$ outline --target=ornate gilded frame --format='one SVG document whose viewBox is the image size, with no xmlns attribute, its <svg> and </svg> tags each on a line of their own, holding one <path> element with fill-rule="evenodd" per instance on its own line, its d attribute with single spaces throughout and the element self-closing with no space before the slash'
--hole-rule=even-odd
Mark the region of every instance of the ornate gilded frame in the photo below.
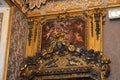
<svg viewBox="0 0 120 80">
<path fill-rule="evenodd" d="M 86 73 L 91 77 L 96 80 L 105 80 L 106 76 L 109 72 L 109 66 L 110 60 L 107 58 L 103 56 L 102 49 L 102 30 L 103 20 L 106 13 L 105 9 L 103 8 L 95 8 L 95 9 L 77 12 L 69 13 L 65 13 L 53 15 L 48 15 L 40 17 L 31 17 L 29 20 L 29 26 L 27 35 L 28 35 L 27 41 L 26 52 L 27 61 L 25 61 L 25 63 L 21 68 L 19 75 L 20 79 L 28 78 L 32 79 L 32 78 L 40 80 L 43 79 L 51 79 L 55 78 L 58 79 L 63 78 L 80 77 L 87 77 L 86 75 L 82 76 L 83 73 L 88 71 L 82 69 L 83 68 L 82 67 L 88 70 L 90 69 L 89 73 Z M 64 53 L 64 50 L 61 52 L 62 49 L 58 50 L 58 52 L 54 52 L 55 45 L 53 43 L 53 46 L 51 43 L 50 47 L 47 48 L 49 49 L 41 49 L 42 37 L 42 25 L 46 23 L 47 21 L 48 20 L 57 18 L 57 16 L 64 18 L 66 18 L 66 16 L 79 16 L 86 21 L 86 28 L 85 28 L 87 33 L 84 34 L 86 34 L 85 38 L 86 42 L 86 48 L 88 51 L 85 50 L 85 53 L 82 53 L 82 55 L 85 54 L 83 58 L 82 57 L 77 56 L 75 57 L 74 58 L 75 54 L 70 57 L 71 56 L 68 56 L 68 58 L 73 59 L 73 64 L 71 61 L 68 61 L 66 56 L 71 54 L 69 52 L 74 50 L 74 45 L 69 45 L 65 44 L 68 48 L 70 50 L 66 50 Z M 100 58 L 100 63 L 94 63 L 95 59 L 92 64 L 91 62 L 89 63 L 89 59 L 97 57 L 97 56 L 89 57 L 88 55 L 92 55 L 90 56 L 94 55 L 98 54 L 98 55 Z M 70 65 L 74 65 L 74 63 L 77 65 L 75 66 L 62 66 L 61 61 L 60 62 L 59 57 L 63 59 L 63 63 L 66 65 L 68 63 L 66 62 L 70 62 L 70 64 Z M 55 41 L 55 44 L 59 43 L 59 41 L 62 42 L 64 42 L 64 39 L 62 39 L 63 37 L 61 37 L 59 38 L 63 40 L 62 41 L 60 40 Z M 80 62 L 83 62 L 82 65 L 81 64 L 74 61 L 75 60 L 74 59 L 78 59 Z M 84 60 L 85 56 L 86 58 L 87 56 L 88 62 Z M 72 73 L 71 77 L 69 75 L 72 71 L 76 73 Z M 51 66 L 51 60 L 53 64 L 55 64 L 54 66 Z M 56 76 L 57 73 L 63 77 Z M 52 67 L 47 68 L 46 65 L 50 66 Z M 77 72 L 82 74 L 78 75 L 76 74 Z M 56 63 L 56 60 L 53 59 L 57 59 L 59 61 Z M 94 73 L 94 75 L 90 75 L 92 72 Z M 65 77 L 64 74 L 69 74 Z M 55 65 L 60 65 L 57 67 L 55 67 Z M 93 69 L 93 71 L 90 73 L 91 69 Z M 96 75 L 96 78 L 92 76 Z M 60 54 L 59 56 L 59 52 L 60 50 Z M 62 73 L 61 75 L 61 71 L 62 69 Z M 35 63 L 36 65 L 32 64 Z M 64 44 L 64 43 L 61 44 L 65 45 Z M 71 47 L 71 48 L 68 47 L 72 46 Z M 31 68 L 29 67 L 30 65 L 31 67 Z M 82 70 L 84 71 L 82 72 L 81 70 Z M 94 70 L 97 71 L 95 72 L 94 71 Z M 36 61 L 34 62 L 31 61 Z M 102 66 L 101 64 L 102 61 Z M 79 50 L 77 51 L 79 52 Z M 81 54 L 81 50 L 80 52 Z M 86 54 L 87 52 L 88 54 Z M 77 58 L 79 57 L 79 59 Z M 99 52 L 96 52 L 97 51 Z M 51 54 L 53 55 L 50 55 Z M 35 57 L 32 57 L 33 56 Z M 32 71 L 29 71 L 30 70 Z M 68 70 L 68 73 L 67 72 Z M 40 77 L 37 77 L 38 76 Z"/>
<path fill-rule="evenodd" d="M 94 9 L 88 10 L 69 13 L 68 12 L 52 15 L 39 16 L 31 17 L 28 19 L 29 24 L 28 31 L 27 35 L 28 35 L 27 41 L 26 52 L 26 58 L 27 56 L 31 56 L 35 55 L 36 52 L 41 50 L 42 36 L 42 25 L 46 23 L 47 20 L 53 19 L 57 19 L 58 16 L 62 18 L 65 18 L 67 16 L 78 16 L 84 20 L 86 21 L 86 25 L 85 29 L 86 31 L 85 40 L 86 44 L 85 42 L 85 47 L 88 49 L 92 49 L 100 51 L 102 54 L 102 27 L 104 20 L 105 19 L 103 19 L 106 13 L 105 9 L 103 8 L 96 8 Z M 98 14 L 100 15 L 95 15 Z"/>
</svg>

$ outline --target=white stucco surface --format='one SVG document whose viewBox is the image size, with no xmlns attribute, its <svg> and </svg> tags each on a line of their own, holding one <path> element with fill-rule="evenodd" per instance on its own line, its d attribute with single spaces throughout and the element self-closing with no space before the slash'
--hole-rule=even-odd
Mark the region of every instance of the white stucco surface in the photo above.
<svg viewBox="0 0 120 80">
<path fill-rule="evenodd" d="M 7 7 L 7 4 L 2 0 L 0 0 L 0 3 L 2 3 L 2 5 L 0 5 L 0 13 L 3 13 L 3 19 L 2 24 L 1 35 L 0 48 L 0 80 L 3 80 L 4 67 L 5 57 L 6 52 L 7 38 L 8 31 L 9 17 L 10 9 L 8 5 Z"/>
</svg>

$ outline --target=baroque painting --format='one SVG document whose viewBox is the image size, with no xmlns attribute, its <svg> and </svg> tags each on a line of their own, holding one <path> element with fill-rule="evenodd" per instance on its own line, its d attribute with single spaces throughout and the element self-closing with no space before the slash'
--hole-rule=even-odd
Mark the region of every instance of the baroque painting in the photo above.
<svg viewBox="0 0 120 80">
<path fill-rule="evenodd" d="M 67 39 L 67 41 L 68 39 L 70 43 L 75 45 L 77 47 L 81 47 L 85 46 L 85 21 L 78 17 L 73 17 L 69 18 L 65 18 L 50 20 L 45 23 L 42 27 L 42 49 L 46 48 L 49 44 L 55 37 L 55 36 L 60 35 L 61 35 Z"/>
</svg>

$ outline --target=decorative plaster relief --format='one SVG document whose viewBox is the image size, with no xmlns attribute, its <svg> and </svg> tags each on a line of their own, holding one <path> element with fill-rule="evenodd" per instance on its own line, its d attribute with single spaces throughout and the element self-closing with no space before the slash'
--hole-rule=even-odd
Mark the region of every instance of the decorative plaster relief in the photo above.
<svg viewBox="0 0 120 80">
<path fill-rule="evenodd" d="M 119 3 L 119 0 L 96 0 L 98 1 L 94 0 L 13 0 L 13 2 L 19 6 L 20 8 L 21 6 L 21 8 L 24 13 L 29 13 L 29 11 L 31 15 L 31 12 L 36 13 L 36 12 L 40 13 L 41 11 L 41 13 L 45 11 L 46 12 L 56 11 L 60 12 L 63 11 L 67 11 L 76 9 L 80 9 L 84 10 L 88 9 L 92 7 L 100 6 L 101 7 L 105 7 L 112 4 Z"/>
</svg>

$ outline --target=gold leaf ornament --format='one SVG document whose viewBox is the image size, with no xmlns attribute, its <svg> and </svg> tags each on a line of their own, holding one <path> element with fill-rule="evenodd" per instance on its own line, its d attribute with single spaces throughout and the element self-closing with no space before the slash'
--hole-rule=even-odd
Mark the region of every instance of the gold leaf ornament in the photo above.
<svg viewBox="0 0 120 80">
<path fill-rule="evenodd" d="M 75 51 L 75 47 L 73 45 L 69 45 L 68 48 L 70 51 Z"/>
<path fill-rule="evenodd" d="M 48 52 L 44 49 L 42 52 L 43 55 L 46 55 L 47 53 Z"/>
<path fill-rule="evenodd" d="M 76 52 L 80 52 L 80 48 L 76 48 Z"/>
<path fill-rule="evenodd" d="M 67 40 L 63 40 L 63 45 L 69 46 L 70 44 L 71 43 Z"/>
</svg>

